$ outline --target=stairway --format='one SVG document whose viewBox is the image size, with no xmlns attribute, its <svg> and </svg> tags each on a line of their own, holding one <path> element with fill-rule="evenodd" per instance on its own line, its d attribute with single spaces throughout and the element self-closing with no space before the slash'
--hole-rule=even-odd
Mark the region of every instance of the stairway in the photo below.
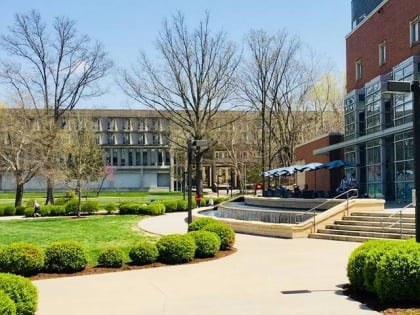
<svg viewBox="0 0 420 315">
<path fill-rule="evenodd" d="M 349 216 L 344 216 L 342 220 L 338 220 L 333 223 L 328 225 L 323 229 L 318 229 L 316 233 L 310 233 L 308 237 L 312 238 L 334 240 L 359 242 L 363 242 L 370 239 L 407 239 L 415 236 L 415 215 L 412 211 L 405 209 L 402 213 L 388 212 L 357 212 L 353 213 Z"/>
</svg>

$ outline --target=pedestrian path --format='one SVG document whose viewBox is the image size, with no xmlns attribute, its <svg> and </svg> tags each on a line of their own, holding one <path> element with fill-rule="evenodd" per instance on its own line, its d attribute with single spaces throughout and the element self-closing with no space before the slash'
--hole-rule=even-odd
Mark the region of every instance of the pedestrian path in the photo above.
<svg viewBox="0 0 420 315">
<path fill-rule="evenodd" d="M 286 314 L 301 315 L 336 315 L 380 314 L 342 294 L 342 286 L 348 282 L 346 275 L 346 265 L 349 253 L 361 243 L 315 240 L 317 239 L 281 239 L 237 234 L 235 246 L 238 252 L 224 258 L 196 264 L 188 264 L 105 274 L 34 281 L 40 294 L 38 315 L 100 315 L 182 315 L 196 314 L 205 315 L 272 315 Z M 186 213 L 173 213 L 162 216 L 149 218 L 140 222 L 139 226 L 146 231 L 161 234 L 183 233 L 187 231 Z"/>
</svg>

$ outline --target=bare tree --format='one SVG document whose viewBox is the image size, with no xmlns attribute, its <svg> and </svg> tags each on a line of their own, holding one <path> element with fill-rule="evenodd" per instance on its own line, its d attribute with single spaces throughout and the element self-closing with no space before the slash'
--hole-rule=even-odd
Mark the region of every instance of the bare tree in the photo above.
<svg viewBox="0 0 420 315">
<path fill-rule="evenodd" d="M 300 55 L 302 48 L 299 40 L 290 36 L 285 32 L 280 32 L 275 35 L 270 35 L 264 31 L 251 31 L 247 38 L 249 56 L 241 75 L 241 88 L 245 99 L 250 105 L 252 109 L 260 113 L 261 132 L 259 137 L 261 142 L 260 152 L 261 166 L 261 172 L 275 164 L 287 165 L 292 162 L 294 157 L 293 150 L 300 138 L 302 127 L 305 123 L 305 114 L 307 110 L 306 96 L 311 85 L 312 79 L 311 69 L 306 67 L 301 60 Z"/>
<path fill-rule="evenodd" d="M 55 124 L 50 124 L 51 121 L 44 116 L 40 116 L 38 112 L 32 111 L 21 107 L 12 109 L 0 109 L 0 135 L 2 143 L 0 151 L 0 163 L 6 170 L 14 175 L 16 185 L 15 206 L 21 205 L 24 191 L 24 185 L 28 182 L 35 176 L 40 174 L 41 170 L 45 165 L 49 152 L 45 151 L 46 143 L 54 140 L 52 136 L 55 134 Z"/>
<path fill-rule="evenodd" d="M 311 105 L 311 111 L 313 111 L 312 117 L 314 125 L 305 135 L 304 142 L 315 137 L 330 131 L 343 131 L 343 101 L 345 92 L 343 87 L 341 86 L 336 76 L 331 72 L 326 72 L 315 82 L 309 92 L 308 99 Z"/>
<path fill-rule="evenodd" d="M 66 163 L 62 163 L 62 170 L 65 175 L 66 182 L 75 186 L 75 190 L 78 196 L 78 208 L 77 215 L 80 216 L 81 204 L 81 198 L 84 185 L 99 179 L 103 173 L 104 168 L 103 157 L 103 153 L 99 145 L 96 144 L 92 120 L 87 117 L 84 117 L 80 114 L 69 117 L 68 122 L 69 125 L 67 129 L 66 143 L 63 147 L 64 151 L 63 152 Z"/>
<path fill-rule="evenodd" d="M 124 72 L 121 86 L 127 94 L 140 103 L 159 112 L 163 117 L 169 117 L 171 123 L 183 130 L 185 137 L 182 143 L 175 143 L 186 150 L 186 140 L 191 138 L 198 140 L 207 139 L 212 143 L 216 142 L 213 131 L 225 126 L 213 122 L 215 115 L 222 109 L 230 109 L 234 107 L 233 98 L 235 87 L 235 73 L 239 63 L 235 46 L 227 41 L 224 33 L 212 34 L 209 28 L 209 18 L 208 13 L 197 29 L 191 32 L 187 29 L 183 14 L 179 13 L 172 18 L 171 22 L 165 21 L 156 43 L 157 50 L 163 63 L 152 64 L 142 52 L 139 66 L 133 70 Z M 196 151 L 196 176 L 199 189 L 201 189 L 200 167 L 203 151 Z"/>
<path fill-rule="evenodd" d="M 105 76 L 112 64 L 108 59 L 100 43 L 93 43 L 88 36 L 80 34 L 76 29 L 75 22 L 65 17 L 56 18 L 50 29 L 43 22 L 39 13 L 34 10 L 26 14 L 16 14 L 14 25 L 9 28 L 9 34 L 1 37 L 1 45 L 11 56 L 10 60 L 3 62 L 0 74 L 5 83 L 9 84 L 23 103 L 36 109 L 42 109 L 51 117 L 56 124 L 60 124 L 60 118 L 68 111 L 72 110 L 78 103 L 82 97 L 97 96 L 102 93 L 96 84 L 98 80 Z M 53 163 L 46 166 L 49 170 L 47 178 L 47 203 L 53 203 L 54 171 L 56 167 Z"/>
</svg>

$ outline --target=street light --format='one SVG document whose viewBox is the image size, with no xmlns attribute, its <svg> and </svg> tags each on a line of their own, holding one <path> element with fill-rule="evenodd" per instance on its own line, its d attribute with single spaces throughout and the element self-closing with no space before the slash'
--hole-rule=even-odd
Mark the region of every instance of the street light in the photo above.
<svg viewBox="0 0 420 315">
<path fill-rule="evenodd" d="M 208 145 L 208 141 L 206 140 L 197 140 L 189 139 L 187 142 L 187 159 L 188 167 L 187 171 L 188 175 L 188 217 L 187 222 L 189 225 L 192 221 L 192 168 L 192 163 L 193 147 L 198 148 L 196 149 L 207 147 Z M 196 188 L 198 193 L 200 192 L 199 189 L 198 184 Z M 201 170 L 197 170 L 198 172 Z"/>
<path fill-rule="evenodd" d="M 417 165 L 418 161 L 420 158 L 420 90 L 419 81 L 414 81 L 410 82 L 404 81 L 387 81 L 386 83 L 385 90 L 389 92 L 394 94 L 403 93 L 412 93 L 413 111 L 413 142 L 414 148 L 413 152 L 414 162 L 414 169 L 415 207 L 415 226 L 416 242 L 420 242 L 420 210 L 419 206 L 420 198 L 420 166 Z"/>
</svg>

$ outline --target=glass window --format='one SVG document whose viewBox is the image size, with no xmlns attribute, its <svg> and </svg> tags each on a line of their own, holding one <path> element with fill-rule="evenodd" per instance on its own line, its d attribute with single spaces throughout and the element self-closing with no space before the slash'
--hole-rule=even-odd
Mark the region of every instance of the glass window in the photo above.
<svg viewBox="0 0 420 315">
<path fill-rule="evenodd" d="M 386 50 L 386 43 L 384 42 L 379 45 L 379 65 L 383 65 L 386 64 L 387 57 Z"/>
<path fill-rule="evenodd" d="M 419 17 L 418 17 L 413 21 L 411 22 L 410 27 L 410 37 L 411 41 L 410 44 L 413 45 L 417 44 L 419 41 Z"/>
<path fill-rule="evenodd" d="M 357 60 L 355 64 L 356 70 L 356 80 L 360 80 L 362 77 L 362 64 L 360 59 L 358 60 Z"/>
</svg>

